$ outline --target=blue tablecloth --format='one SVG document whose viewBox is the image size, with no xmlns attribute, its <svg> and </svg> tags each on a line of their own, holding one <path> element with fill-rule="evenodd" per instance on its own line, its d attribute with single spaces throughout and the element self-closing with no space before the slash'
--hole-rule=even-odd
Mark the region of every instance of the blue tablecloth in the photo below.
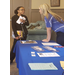
<svg viewBox="0 0 75 75">
<path fill-rule="evenodd" d="M 16 59 L 17 67 L 19 70 L 19 75 L 62 75 L 63 71 L 62 67 L 61 69 L 60 61 L 64 61 L 64 48 L 55 48 L 60 51 L 58 52 L 57 53 L 61 56 L 59 57 L 40 57 L 37 55 L 37 51 L 34 50 L 30 47 L 33 46 L 38 46 L 42 48 L 43 48 L 42 41 L 38 41 L 37 40 L 38 44 L 21 44 L 20 41 L 16 41 L 18 42 L 16 44 L 13 52 L 16 54 Z M 51 63 L 49 62 L 53 62 L 53 64 L 59 69 L 57 70 L 31 70 L 29 66 L 28 67 L 28 63 Z M 36 55 L 36 57 L 32 57 L 31 55 L 31 51 L 32 53 L 34 51 Z M 51 52 L 49 51 L 45 49 L 44 48 L 45 52 Z"/>
</svg>

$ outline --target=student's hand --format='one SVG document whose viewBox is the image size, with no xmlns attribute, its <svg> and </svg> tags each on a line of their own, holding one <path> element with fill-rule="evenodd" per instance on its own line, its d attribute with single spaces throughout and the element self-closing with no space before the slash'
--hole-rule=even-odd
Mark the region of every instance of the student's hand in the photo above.
<svg viewBox="0 0 75 75">
<path fill-rule="evenodd" d="M 18 40 L 19 38 L 20 37 L 16 37 L 14 38 Z"/>
<path fill-rule="evenodd" d="M 23 20 L 23 23 L 25 23 L 25 20 Z"/>
<path fill-rule="evenodd" d="M 14 38 L 17 39 L 17 40 L 21 38 L 21 36 L 18 36 Z"/>
<path fill-rule="evenodd" d="M 49 40 L 48 39 L 44 39 L 41 41 L 45 42 L 49 42 Z"/>
<path fill-rule="evenodd" d="M 25 20 L 21 19 L 19 20 L 24 23 L 25 23 Z"/>
</svg>

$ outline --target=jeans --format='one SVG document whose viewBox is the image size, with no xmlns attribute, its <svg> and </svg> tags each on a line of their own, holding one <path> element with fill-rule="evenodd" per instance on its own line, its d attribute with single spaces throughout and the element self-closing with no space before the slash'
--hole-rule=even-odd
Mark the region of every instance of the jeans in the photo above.
<svg viewBox="0 0 75 75">
<path fill-rule="evenodd" d="M 64 33 L 62 32 L 58 32 L 56 33 L 57 35 L 56 42 L 61 45 L 64 46 Z"/>
</svg>

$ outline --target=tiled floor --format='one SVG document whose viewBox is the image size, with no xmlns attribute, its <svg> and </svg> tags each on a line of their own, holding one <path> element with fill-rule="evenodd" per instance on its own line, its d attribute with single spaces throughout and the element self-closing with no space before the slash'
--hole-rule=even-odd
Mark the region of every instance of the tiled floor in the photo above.
<svg viewBox="0 0 75 75">
<path fill-rule="evenodd" d="M 10 75 L 19 75 L 19 72 L 17 66 L 16 68 L 16 64 L 15 59 L 12 64 L 10 66 Z"/>
<path fill-rule="evenodd" d="M 18 69 L 17 69 L 15 60 L 15 58 L 13 62 L 10 66 L 10 75 L 19 75 Z M 11 36 L 10 39 L 10 52 L 13 44 L 13 40 Z"/>
</svg>

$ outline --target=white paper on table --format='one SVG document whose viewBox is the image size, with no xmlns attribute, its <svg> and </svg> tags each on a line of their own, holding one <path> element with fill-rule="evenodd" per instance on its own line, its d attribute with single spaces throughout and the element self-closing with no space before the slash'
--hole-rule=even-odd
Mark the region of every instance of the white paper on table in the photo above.
<svg viewBox="0 0 75 75">
<path fill-rule="evenodd" d="M 33 57 L 37 56 L 35 54 L 35 52 L 31 52 L 31 56 Z"/>
<path fill-rule="evenodd" d="M 60 55 L 59 55 L 55 52 L 49 52 L 45 53 L 36 53 L 40 56 L 38 57 L 60 57 Z"/>
<path fill-rule="evenodd" d="M 44 48 L 49 50 L 56 51 L 56 49 L 48 46 L 44 46 Z"/>
<path fill-rule="evenodd" d="M 60 61 L 61 66 L 64 70 L 64 61 Z"/>
<path fill-rule="evenodd" d="M 21 44 L 37 44 L 37 42 L 32 40 L 27 40 L 29 41 L 21 41 Z"/>
<path fill-rule="evenodd" d="M 55 43 L 41 43 L 44 45 L 48 45 L 46 46 L 51 45 L 55 45 L 53 46 L 58 45 L 60 44 Z"/>
<path fill-rule="evenodd" d="M 33 70 L 58 70 L 58 68 L 52 63 L 28 63 L 28 64 L 32 71 Z"/>
<path fill-rule="evenodd" d="M 41 47 L 37 46 L 32 46 L 34 47 L 30 47 L 37 51 L 44 51 Z"/>
</svg>

